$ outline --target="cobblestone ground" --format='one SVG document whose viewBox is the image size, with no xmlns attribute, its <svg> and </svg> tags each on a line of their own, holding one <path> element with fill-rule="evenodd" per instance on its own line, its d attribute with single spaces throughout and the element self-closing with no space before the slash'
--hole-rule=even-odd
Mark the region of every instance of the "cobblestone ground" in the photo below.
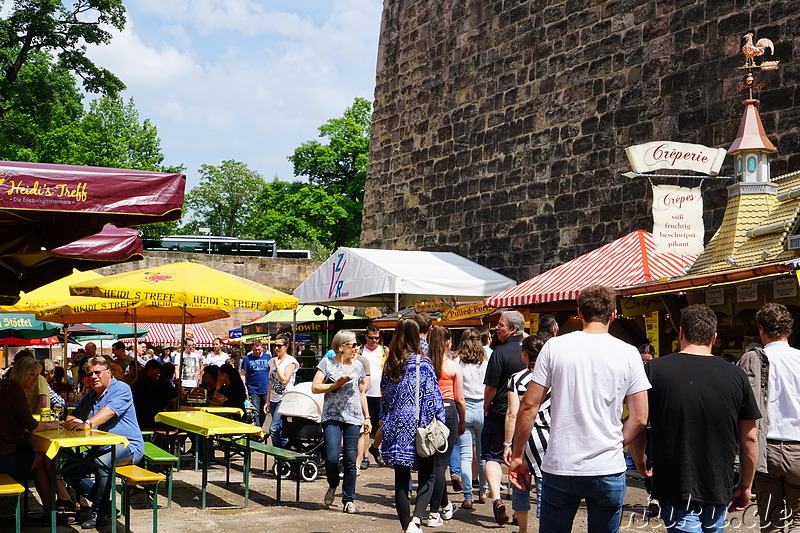
<svg viewBox="0 0 800 533">
<path fill-rule="evenodd" d="M 359 476 L 357 487 L 358 515 L 342 514 L 339 492 L 335 505 L 328 509 L 321 503 L 327 486 L 323 477 L 312 483 L 301 483 L 300 502 L 294 502 L 295 480 L 284 480 L 282 484 L 282 502 L 276 502 L 276 480 L 255 469 L 251 479 L 251 501 L 248 509 L 226 510 L 200 510 L 200 472 L 185 469 L 175 475 L 173 504 L 170 509 L 160 508 L 158 516 L 158 531 L 173 533 L 222 532 L 249 532 L 312 533 L 335 532 L 349 533 L 374 532 L 401 532 L 393 504 L 393 474 L 391 469 L 372 466 Z M 472 511 L 459 510 L 451 521 L 436 530 L 441 533 L 468 533 L 487 531 L 516 533 L 517 528 L 510 525 L 498 526 L 494 521 L 490 505 L 476 505 Z M 629 478 L 622 528 L 631 531 L 665 531 L 659 519 L 645 517 L 647 497 L 640 480 Z M 218 465 L 209 470 L 209 505 L 240 505 L 243 501 L 241 485 L 225 486 L 225 468 Z M 132 531 L 139 533 L 152 531 L 151 512 L 140 495 L 133 498 Z M 742 513 L 736 513 L 729 517 L 730 523 L 727 532 L 757 532 L 757 519 L 753 507 Z M 26 524 L 22 531 L 48 531 L 39 525 L 40 506 L 33 499 L 30 523 Z M 8 500 L 3 498 L 3 516 L 0 520 L 0 532 L 13 531 L 13 515 L 8 514 Z M 586 531 L 585 509 L 578 512 L 573 531 Z M 59 532 L 82 531 L 78 525 L 57 527 Z M 528 530 L 535 533 L 539 527 L 533 518 Z M 451 491 L 452 501 L 461 502 L 460 495 Z M 232 474 L 232 479 L 242 479 L 238 469 Z M 263 466 L 260 456 L 254 459 L 256 465 Z M 510 497 L 504 493 L 505 498 L 510 512 Z M 118 531 L 123 531 L 124 522 L 120 519 Z M 162 484 L 161 494 L 167 492 Z M 434 531 L 425 527 L 426 532 Z"/>
</svg>

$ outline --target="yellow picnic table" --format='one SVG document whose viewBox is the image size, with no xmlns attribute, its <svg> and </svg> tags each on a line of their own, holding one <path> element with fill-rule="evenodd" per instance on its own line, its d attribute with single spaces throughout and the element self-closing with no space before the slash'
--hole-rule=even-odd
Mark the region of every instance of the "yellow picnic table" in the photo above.
<svg viewBox="0 0 800 533">
<path fill-rule="evenodd" d="M 128 445 L 128 441 L 125 437 L 97 430 L 85 430 L 71 431 L 64 429 L 58 429 L 38 432 L 26 433 L 26 439 L 36 451 L 43 453 L 51 460 L 50 478 L 52 490 L 50 495 L 51 511 L 51 531 L 56 533 L 56 499 L 55 484 L 56 476 L 61 470 L 61 465 L 63 457 L 59 455 L 62 450 L 84 447 L 110 446 L 110 451 L 112 455 L 111 466 L 111 509 L 116 509 L 116 444 Z M 116 533 L 116 519 L 111 519 L 112 533 Z"/>
<path fill-rule="evenodd" d="M 190 411 L 171 411 L 158 413 L 155 417 L 155 421 L 189 432 L 202 436 L 202 458 L 208 458 L 208 438 L 215 435 L 244 435 L 248 444 L 251 435 L 264 435 L 259 427 L 222 417 L 208 412 L 196 410 Z M 245 491 L 244 498 L 244 508 L 248 508 L 249 494 L 249 481 L 250 455 L 249 445 L 245 454 L 243 473 L 243 482 Z M 202 471 L 201 508 L 206 509 L 206 501 L 208 478 L 208 461 L 204 459 Z"/>
<path fill-rule="evenodd" d="M 189 405 L 180 405 L 180 411 L 200 411 L 218 415 L 232 414 L 240 417 L 244 414 L 242 409 L 235 407 L 213 406 Z"/>
</svg>

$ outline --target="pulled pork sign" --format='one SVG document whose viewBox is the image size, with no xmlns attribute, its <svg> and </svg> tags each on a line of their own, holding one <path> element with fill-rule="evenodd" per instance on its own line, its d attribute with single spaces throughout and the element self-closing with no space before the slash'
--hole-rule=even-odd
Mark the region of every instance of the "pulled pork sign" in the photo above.
<svg viewBox="0 0 800 533">
<path fill-rule="evenodd" d="M 722 165 L 727 152 L 722 148 L 712 148 L 697 144 L 681 143 L 666 141 L 656 141 L 626 148 L 626 154 L 634 172 L 643 173 L 661 169 L 678 170 L 687 170 L 714 176 L 718 174 Z"/>
</svg>

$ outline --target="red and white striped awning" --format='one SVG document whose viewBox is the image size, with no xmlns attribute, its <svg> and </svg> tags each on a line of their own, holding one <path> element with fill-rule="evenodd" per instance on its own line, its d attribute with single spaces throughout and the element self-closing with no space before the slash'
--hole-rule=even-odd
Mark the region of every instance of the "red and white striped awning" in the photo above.
<svg viewBox="0 0 800 533">
<path fill-rule="evenodd" d="M 486 304 L 493 307 L 510 307 L 576 299 L 581 289 L 591 285 L 600 284 L 617 288 L 627 287 L 632 285 L 685 275 L 687 267 L 692 265 L 698 256 L 681 256 L 673 254 L 656 254 L 654 241 L 650 232 L 638 230 L 621 238 L 511 288 L 485 299 Z"/>
<path fill-rule="evenodd" d="M 146 336 L 138 338 L 139 340 L 157 345 L 180 345 L 181 339 L 181 324 L 145 323 L 138 323 L 137 328 L 149 330 Z M 191 337 L 197 346 L 212 346 L 215 335 L 199 324 L 186 324 L 186 331 L 187 338 Z"/>
</svg>

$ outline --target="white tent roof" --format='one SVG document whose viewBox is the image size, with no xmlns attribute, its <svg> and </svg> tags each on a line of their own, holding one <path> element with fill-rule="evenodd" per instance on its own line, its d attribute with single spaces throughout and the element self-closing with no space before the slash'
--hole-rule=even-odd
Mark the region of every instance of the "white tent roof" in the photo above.
<svg viewBox="0 0 800 533">
<path fill-rule="evenodd" d="M 401 305 L 409 306 L 416 300 L 440 297 L 455 297 L 462 302 L 479 300 L 516 285 L 513 280 L 451 252 L 434 252 L 368 249 L 341 247 L 292 293 L 303 303 L 328 303 L 345 302 L 349 305 L 364 306 L 395 307 L 395 297 Z"/>
</svg>

